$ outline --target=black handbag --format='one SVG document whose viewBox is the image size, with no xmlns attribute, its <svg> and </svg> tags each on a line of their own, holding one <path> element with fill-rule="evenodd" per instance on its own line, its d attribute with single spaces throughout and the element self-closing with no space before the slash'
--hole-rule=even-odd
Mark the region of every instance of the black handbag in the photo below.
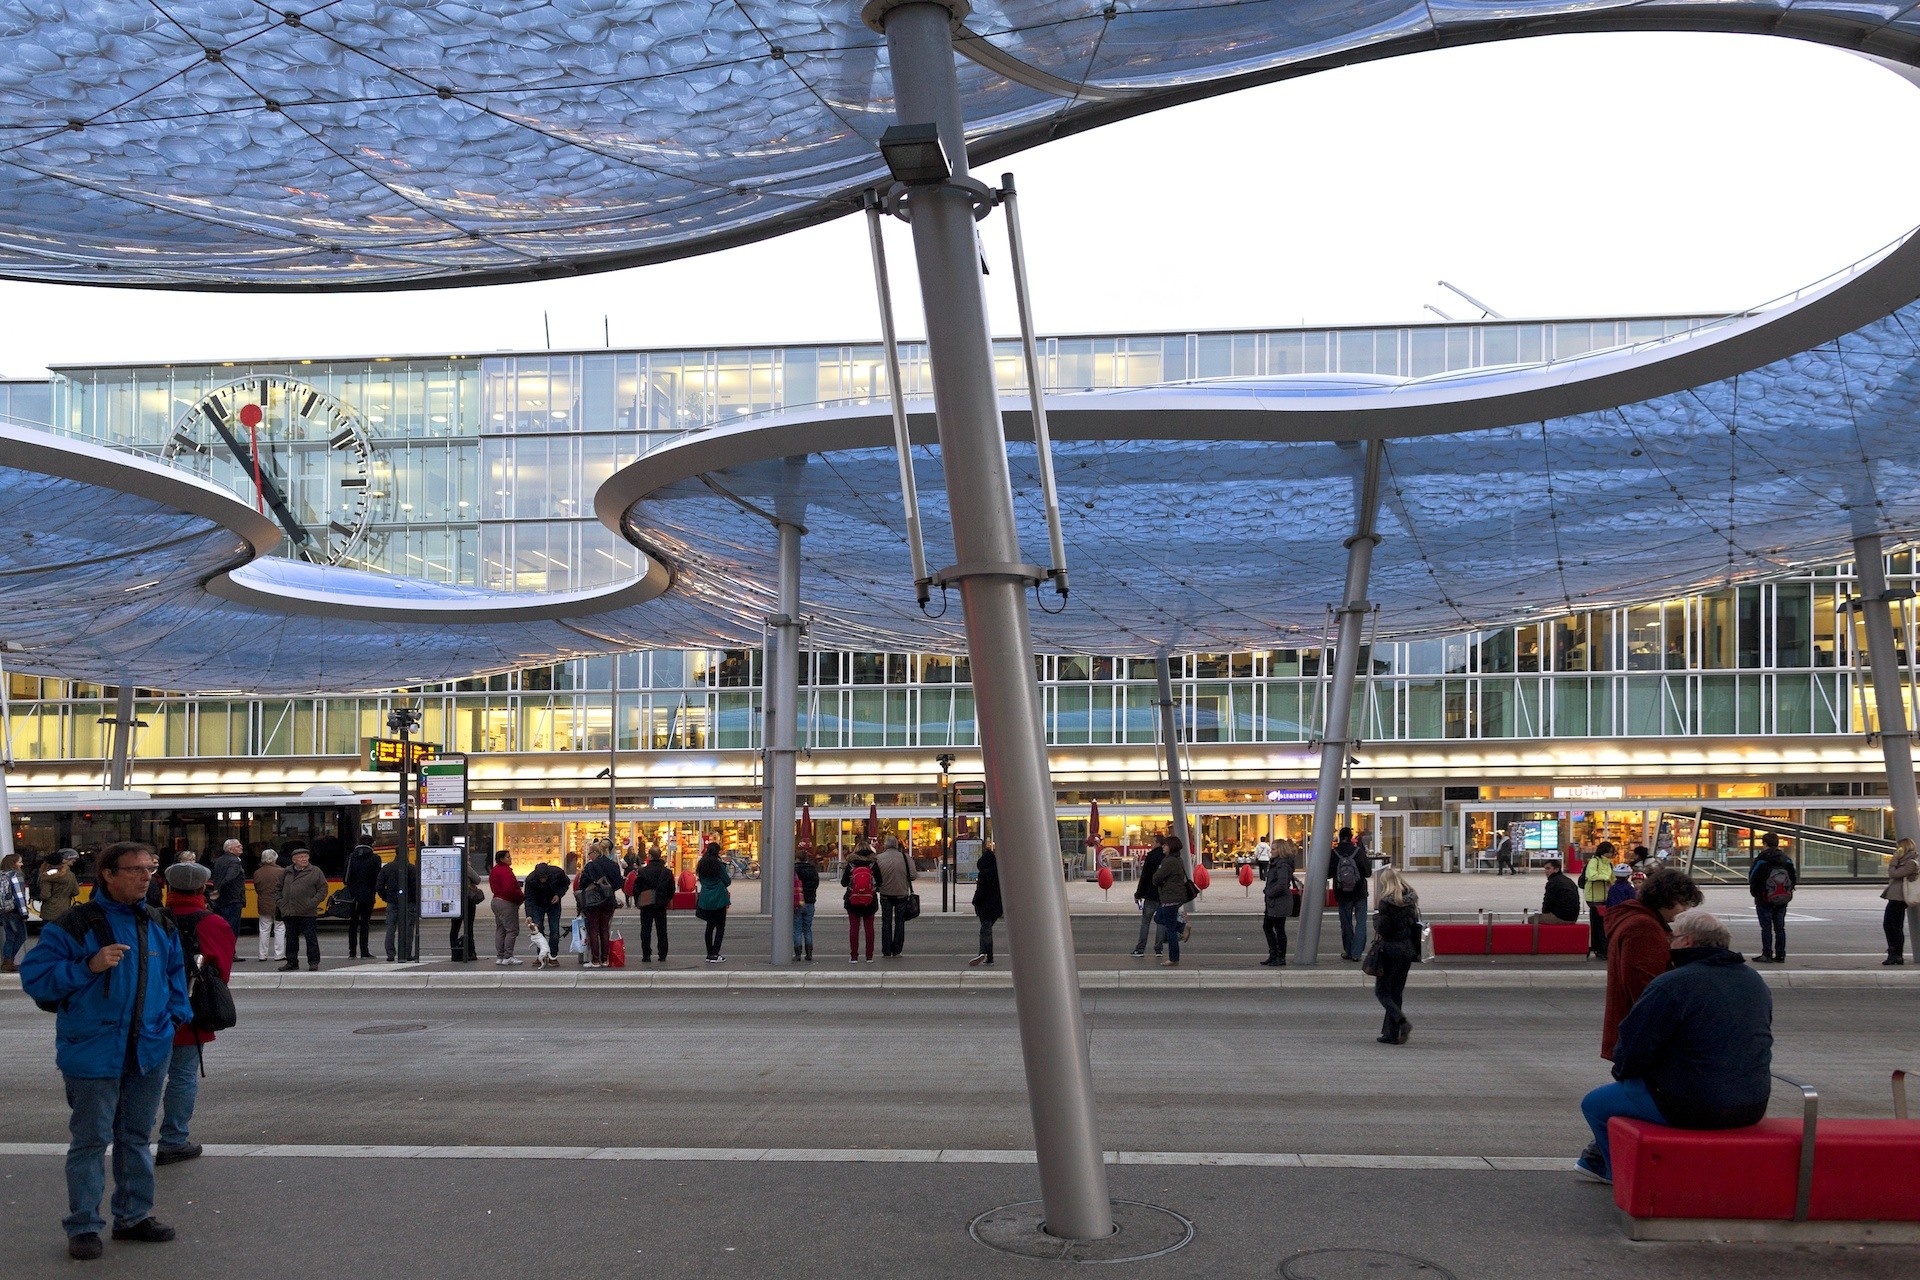
<svg viewBox="0 0 1920 1280">
<path fill-rule="evenodd" d="M 900 918 L 904 921 L 910 922 L 918 918 L 921 913 L 921 901 L 919 893 L 910 893 L 904 897 L 900 911 Z"/>
<path fill-rule="evenodd" d="M 1297 877 L 1291 880 L 1291 886 L 1290 890 L 1291 902 L 1290 917 L 1295 918 L 1300 917 L 1304 898 L 1304 891 Z"/>
</svg>

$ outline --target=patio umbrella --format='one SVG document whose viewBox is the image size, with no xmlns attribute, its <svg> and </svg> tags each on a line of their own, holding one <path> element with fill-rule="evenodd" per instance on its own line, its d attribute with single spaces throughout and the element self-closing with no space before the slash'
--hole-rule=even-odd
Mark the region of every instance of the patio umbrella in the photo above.
<svg viewBox="0 0 1920 1280">
<path fill-rule="evenodd" d="M 796 842 L 797 851 L 802 851 L 809 854 L 813 852 L 812 838 L 813 828 L 809 805 L 803 804 L 799 824 Z"/>
<path fill-rule="evenodd" d="M 877 810 L 877 802 L 872 802 L 870 806 L 867 822 L 867 835 L 868 839 L 877 843 L 880 837 L 880 828 Z"/>
</svg>

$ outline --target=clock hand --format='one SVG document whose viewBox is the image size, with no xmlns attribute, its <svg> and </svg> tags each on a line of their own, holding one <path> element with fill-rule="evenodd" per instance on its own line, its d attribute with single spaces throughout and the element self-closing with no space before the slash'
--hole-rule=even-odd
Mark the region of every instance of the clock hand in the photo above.
<svg viewBox="0 0 1920 1280">
<path fill-rule="evenodd" d="M 270 468 L 260 474 L 259 482 L 263 497 L 295 545 L 302 546 L 311 541 L 311 535 L 297 520 L 273 480 Z M 252 472 L 253 458 L 227 424 L 224 411 L 216 400 L 209 400 L 203 408 L 208 419 L 244 470 Z"/>
</svg>

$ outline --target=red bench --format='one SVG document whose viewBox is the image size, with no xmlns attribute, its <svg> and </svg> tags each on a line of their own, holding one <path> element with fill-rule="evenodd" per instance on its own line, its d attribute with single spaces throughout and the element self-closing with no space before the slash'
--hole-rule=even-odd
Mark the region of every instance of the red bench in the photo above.
<svg viewBox="0 0 1920 1280">
<path fill-rule="evenodd" d="M 1682 1130 L 1618 1117 L 1609 1122 L 1614 1198 L 1633 1240 L 1751 1241 L 1790 1240 L 1920 1242 L 1920 1120 L 1905 1119 L 1902 1073 L 1895 1073 L 1896 1119 L 1818 1121 L 1816 1091 L 1801 1084 L 1805 1106 L 1801 1121 L 1768 1119 L 1748 1128 L 1714 1131 Z"/>
<path fill-rule="evenodd" d="M 1589 948 L 1589 928 L 1583 924 L 1540 924 L 1518 923 L 1500 924 L 1488 923 L 1437 923 L 1430 926 L 1435 956 L 1462 955 L 1586 955 Z"/>
</svg>

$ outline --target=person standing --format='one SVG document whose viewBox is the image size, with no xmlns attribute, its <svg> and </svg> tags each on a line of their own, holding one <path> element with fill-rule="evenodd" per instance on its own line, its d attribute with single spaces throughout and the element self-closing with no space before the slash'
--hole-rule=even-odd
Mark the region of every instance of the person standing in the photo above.
<svg viewBox="0 0 1920 1280">
<path fill-rule="evenodd" d="M 711 841 L 705 845 L 704 852 L 694 868 L 697 882 L 696 913 L 706 924 L 705 934 L 706 962 L 712 964 L 722 962 L 725 958 L 721 951 L 723 945 L 730 899 L 731 872 L 726 860 L 721 857 L 721 845 Z"/>
<path fill-rule="evenodd" d="M 495 853 L 489 876 L 491 907 L 495 925 L 496 966 L 520 965 L 522 961 L 515 955 L 521 915 L 526 896 L 520 882 L 513 872 L 510 852 L 502 850 Z"/>
<path fill-rule="evenodd" d="M 1896 842 L 1895 851 L 1888 868 L 1888 883 L 1880 896 L 1886 901 L 1883 918 L 1883 930 L 1887 945 L 1887 957 L 1882 966 L 1904 966 L 1905 934 L 1911 934 L 1915 962 L 1920 964 L 1920 848 L 1912 838 L 1902 837 Z"/>
<path fill-rule="evenodd" d="M 1272 853 L 1263 888 L 1263 907 L 1262 926 L 1269 950 L 1268 957 L 1261 962 L 1263 966 L 1285 967 L 1287 963 L 1288 942 L 1287 931 L 1288 921 L 1299 904 L 1301 887 L 1295 880 L 1295 865 L 1291 857 L 1283 851 Z"/>
<path fill-rule="evenodd" d="M 842 867 L 843 901 L 848 919 L 850 963 L 859 963 L 861 959 L 859 941 L 862 928 L 865 934 L 866 962 L 871 963 L 874 957 L 874 918 L 879 910 L 879 876 L 871 846 L 863 838 Z"/>
<path fill-rule="evenodd" d="M 406 881 L 402 881 L 403 866 L 398 856 L 383 865 L 376 876 L 376 893 L 385 906 L 384 951 L 388 963 L 395 963 L 399 954 L 399 945 L 406 935 L 408 918 L 418 901 L 420 886 L 418 863 L 410 861 L 404 866 Z"/>
<path fill-rule="evenodd" d="M 279 917 L 280 887 L 287 870 L 278 864 L 278 852 L 272 848 L 263 848 L 260 854 L 260 863 L 253 876 L 254 893 L 258 927 L 258 958 L 260 962 L 285 961 L 285 924 Z"/>
<path fill-rule="evenodd" d="M 819 870 L 810 849 L 803 848 L 797 851 L 795 861 L 795 897 L 792 928 L 793 960 L 813 962 L 814 939 L 813 925 L 816 912 L 819 881 Z"/>
<path fill-rule="evenodd" d="M 1510 835 L 1502 835 L 1498 843 L 1496 854 L 1496 875 L 1519 874 L 1514 865 L 1514 853 L 1513 842 Z"/>
<path fill-rule="evenodd" d="M 72 868 L 80 855 L 74 849 L 61 849 L 56 860 L 50 862 L 41 872 L 39 886 L 40 916 L 43 923 L 50 924 L 56 922 L 70 910 L 79 892 L 79 884 Z"/>
<path fill-rule="evenodd" d="M 0 859 L 0 975 L 17 972 L 16 958 L 25 941 L 29 898 L 19 869 L 23 860 L 17 852 Z"/>
<path fill-rule="evenodd" d="M 650 848 L 648 860 L 639 872 L 636 886 L 641 919 L 642 962 L 652 962 L 656 937 L 659 962 L 665 964 L 668 958 L 668 916 L 676 891 L 674 876 L 665 863 L 660 848 L 656 845 Z"/>
<path fill-rule="evenodd" d="M 1762 835 L 1762 846 L 1749 871 L 1748 887 L 1754 902 L 1761 929 L 1762 952 L 1754 963 L 1785 963 L 1785 918 L 1798 881 L 1798 870 L 1792 860 L 1780 847 L 1779 836 L 1770 832 Z"/>
<path fill-rule="evenodd" d="M 1701 891 L 1685 873 L 1673 868 L 1659 868 L 1647 877 L 1636 898 L 1609 911 L 1605 919 L 1608 942 L 1607 984 L 1603 1018 L 1601 1057 L 1612 1060 L 1621 1022 L 1650 983 L 1668 969 L 1670 962 L 1670 922 L 1681 913 L 1702 904 Z"/>
<path fill-rule="evenodd" d="M 1609 891 L 1604 905 L 1609 914 L 1617 907 L 1636 898 L 1638 886 L 1632 883 L 1632 869 L 1630 865 L 1622 863 L 1613 868 L 1613 884 Z"/>
<path fill-rule="evenodd" d="M 209 907 L 225 921 L 235 938 L 239 935 L 246 899 L 246 876 L 243 860 L 244 845 L 239 839 L 230 839 L 223 843 L 221 852 L 214 857 L 209 867 L 211 878 L 207 887 L 206 900 Z"/>
<path fill-rule="evenodd" d="M 1578 924 L 1580 901 L 1580 889 L 1569 876 L 1564 873 L 1562 863 L 1556 858 L 1545 863 L 1546 877 L 1541 909 L 1533 922 L 1539 924 Z"/>
<path fill-rule="evenodd" d="M 1411 1025 L 1404 1012 L 1404 992 L 1412 964 L 1419 960 L 1421 941 L 1417 893 L 1395 869 L 1385 867 L 1378 873 L 1375 900 L 1378 906 L 1374 927 L 1378 942 L 1378 971 L 1375 981 L 1375 994 L 1384 1011 L 1382 1033 L 1377 1039 L 1379 1043 L 1403 1045 L 1409 1041 Z"/>
<path fill-rule="evenodd" d="M 618 862 L 613 858 L 609 842 L 600 838 L 589 845 L 589 859 L 579 876 L 578 901 L 584 919 L 588 951 L 585 968 L 603 968 L 609 965 L 611 920 L 616 908 L 623 879 Z"/>
<path fill-rule="evenodd" d="M 1191 899 L 1190 882 L 1183 857 L 1184 845 L 1178 837 L 1168 836 L 1165 840 L 1165 854 L 1154 878 L 1158 904 L 1155 919 L 1166 945 L 1167 955 L 1161 962 L 1163 966 L 1177 966 L 1180 958 L 1180 947 L 1185 935 L 1185 924 L 1182 918 L 1182 910 Z"/>
<path fill-rule="evenodd" d="M 548 941 L 547 968 L 559 967 L 560 943 L 560 927 L 564 897 L 569 886 L 568 876 L 561 868 L 545 861 L 539 861 L 526 879 L 523 888 L 527 915 L 532 929 L 543 934 Z"/>
<path fill-rule="evenodd" d="M 1604 924 L 1605 904 L 1614 880 L 1613 849 L 1611 842 L 1601 841 L 1584 864 L 1580 881 L 1589 916 L 1590 942 L 1588 956 L 1605 959 L 1609 956 L 1608 933 Z"/>
<path fill-rule="evenodd" d="M 1370 860 L 1354 839 L 1352 829 L 1342 827 L 1330 859 L 1329 874 L 1340 922 L 1343 960 L 1358 963 L 1366 949 L 1368 924 L 1367 915 Z"/>
<path fill-rule="evenodd" d="M 210 911 L 202 890 L 210 887 L 211 869 L 188 863 L 176 863 L 163 874 L 168 888 L 166 907 L 178 932 L 189 980 L 199 965 L 210 965 L 223 982 L 230 982 L 237 940 L 225 916 Z M 190 1124 L 197 1100 L 203 1047 L 215 1039 L 215 1031 L 198 1029 L 189 1021 L 175 1030 L 154 1164 L 163 1166 L 196 1158 L 202 1154 L 202 1146 L 190 1139 Z"/>
<path fill-rule="evenodd" d="M 324 872 L 311 864 L 310 850 L 296 847 L 290 854 L 291 865 L 280 885 L 280 914 L 287 927 L 286 961 L 281 967 L 282 972 L 298 972 L 301 940 L 305 939 L 309 970 L 318 971 L 320 967 L 318 918 L 331 894 L 330 885 Z"/>
<path fill-rule="evenodd" d="M 105 1189 L 105 1153 L 111 1145 L 115 1187 L 111 1203 L 114 1239 L 152 1243 L 171 1241 L 176 1232 L 152 1216 L 155 1188 L 152 1137 L 166 1085 L 176 1026 L 191 1020 L 182 947 L 173 927 L 145 906 L 146 889 L 159 864 L 151 845 L 119 841 L 103 849 L 96 864 L 98 893 L 68 921 L 46 928 L 21 964 L 22 987 L 36 1002 L 57 1012 L 56 1063 L 64 1081 L 72 1136 L 65 1163 L 69 1210 L 64 1222 L 70 1257 L 87 1261 L 102 1256 L 100 1201 Z"/>
<path fill-rule="evenodd" d="M 897 958 L 903 954 L 910 898 L 914 873 L 911 861 L 894 837 L 889 836 L 883 850 L 876 856 L 881 914 L 881 946 L 883 958 Z"/>
<path fill-rule="evenodd" d="M 371 918 L 378 901 L 378 885 L 382 864 L 372 847 L 364 843 L 358 843 L 350 856 L 345 877 L 345 888 L 351 904 L 349 923 L 349 957 L 370 958 L 370 934 Z"/>
<path fill-rule="evenodd" d="M 991 844 L 984 844 L 976 864 L 976 885 L 971 904 L 979 922 L 979 952 L 970 962 L 969 966 L 994 965 L 994 926 L 1003 914 L 1003 905 L 1001 883 L 997 868 L 997 858 Z"/>
<path fill-rule="evenodd" d="M 1159 906 L 1158 890 L 1155 884 L 1155 878 L 1166 855 L 1165 846 L 1166 836 L 1157 836 L 1143 859 L 1133 896 L 1141 916 L 1138 936 L 1135 947 L 1129 954 L 1133 959 L 1145 957 L 1149 934 L 1153 927 Z M 1155 943 L 1155 955 L 1161 952 L 1164 936 Z"/>
</svg>

